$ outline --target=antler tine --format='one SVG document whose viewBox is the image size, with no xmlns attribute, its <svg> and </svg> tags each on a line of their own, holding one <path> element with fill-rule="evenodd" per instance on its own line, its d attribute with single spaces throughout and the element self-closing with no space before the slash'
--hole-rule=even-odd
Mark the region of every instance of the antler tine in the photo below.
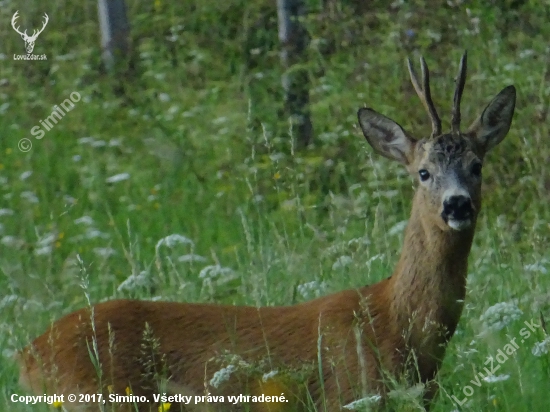
<svg viewBox="0 0 550 412">
<path fill-rule="evenodd" d="M 464 53 L 460 61 L 458 76 L 455 81 L 456 85 L 454 95 L 453 108 L 452 112 L 451 131 L 454 133 L 459 133 L 461 120 L 460 104 L 465 84 L 467 67 L 467 52 Z"/>
<path fill-rule="evenodd" d="M 19 17 L 18 14 L 18 10 L 17 10 L 12 17 L 12 24 L 15 24 L 18 17 Z"/>
<path fill-rule="evenodd" d="M 423 86 L 425 98 L 425 103 L 426 107 L 429 112 L 432 123 L 432 137 L 437 136 L 441 134 L 441 121 L 438 115 L 431 97 L 431 93 L 429 81 L 429 71 L 425 59 L 421 56 L 421 66 Z"/>
<path fill-rule="evenodd" d="M 19 26 L 16 27 L 18 16 L 19 18 L 18 11 L 16 11 L 13 16 L 11 21 L 13 29 L 18 33 L 18 34 L 23 35 L 25 34 L 23 33 L 19 30 Z M 25 33 L 26 35 L 26 31 L 25 29 Z"/>
<path fill-rule="evenodd" d="M 49 18 L 47 14 L 45 12 L 43 18 L 44 20 L 43 25 L 41 29 L 35 29 L 33 32 L 33 36 L 30 37 L 35 38 L 45 29 L 45 28 L 49 20 Z"/>
<path fill-rule="evenodd" d="M 416 92 L 429 114 L 432 125 L 432 132 L 431 137 L 441 134 L 441 121 L 438 115 L 432 100 L 431 95 L 429 81 L 429 71 L 426 63 L 423 57 L 420 58 L 422 77 L 422 89 L 420 86 L 411 63 L 410 59 L 407 59 L 409 72 L 412 84 Z"/>
</svg>

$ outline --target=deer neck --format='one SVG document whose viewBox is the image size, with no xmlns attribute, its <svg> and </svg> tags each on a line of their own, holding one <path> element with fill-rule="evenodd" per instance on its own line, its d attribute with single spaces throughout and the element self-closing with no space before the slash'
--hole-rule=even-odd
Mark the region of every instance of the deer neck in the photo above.
<svg viewBox="0 0 550 412">
<path fill-rule="evenodd" d="M 443 231 L 436 223 L 422 215 L 424 206 L 419 193 L 415 193 L 411 216 L 405 232 L 404 244 L 398 264 L 390 282 L 391 305 L 390 306 L 391 316 L 403 332 L 405 340 L 413 346 L 426 347 L 429 351 L 447 341 L 451 338 L 456 328 L 462 311 L 466 288 L 467 262 L 475 229 L 475 220 L 471 228 L 461 231 Z"/>
</svg>

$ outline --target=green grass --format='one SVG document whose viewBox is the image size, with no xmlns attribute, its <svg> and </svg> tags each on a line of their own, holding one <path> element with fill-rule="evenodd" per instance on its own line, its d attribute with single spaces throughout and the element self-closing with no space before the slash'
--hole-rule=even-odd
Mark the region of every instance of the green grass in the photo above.
<svg viewBox="0 0 550 412">
<path fill-rule="evenodd" d="M 312 38 L 308 54 L 315 142 L 306 150 L 293 152 L 290 126 L 277 115 L 282 107 L 274 3 L 262 0 L 246 1 L 127 2 L 132 24 L 134 70 L 127 77 L 112 79 L 101 70 L 96 5 L 57 0 L 47 3 L 5 1 L 0 10 L 1 57 L 0 64 L 0 357 L 0 409 L 13 411 L 40 410 L 10 402 L 11 393 L 21 393 L 12 354 L 46 329 L 52 320 L 86 305 L 86 292 L 93 303 L 123 297 L 261 305 L 290 304 L 305 300 L 298 286 L 311 281 L 325 282 L 324 294 L 375 282 L 390 275 L 401 249 L 402 231 L 392 229 L 408 218 L 412 192 L 411 181 L 402 169 L 374 155 L 356 128 L 356 110 L 365 104 L 389 116 L 420 136 L 428 134 L 429 120 L 410 85 L 404 57 L 425 55 L 432 72 L 432 92 L 446 128 L 449 124 L 453 80 L 462 51 L 469 49 L 469 73 L 462 105 L 464 123 L 471 122 L 492 97 L 507 84 L 516 84 L 518 98 L 513 126 L 506 140 L 488 156 L 484 173 L 484 204 L 472 252 L 465 310 L 439 376 L 441 388 L 434 410 L 546 411 L 550 355 L 534 356 L 531 348 L 545 337 L 542 328 L 523 342 L 496 374 L 510 376 L 503 382 L 472 384 L 487 359 L 519 335 L 525 321 L 550 319 L 548 239 L 550 235 L 548 112 L 550 95 L 548 7 L 530 0 L 515 8 L 508 2 L 489 7 L 476 3 L 440 8 L 430 1 L 388 7 L 374 1 L 366 14 L 352 12 L 349 2 L 330 2 L 322 13 L 318 2 L 309 2 L 314 13 L 305 20 Z M 37 40 L 34 53 L 49 56 L 44 62 L 14 61 L 11 55 L 24 53 L 23 42 L 9 25 L 12 14 L 19 8 L 23 27 L 37 26 L 44 11 L 50 15 L 50 23 Z M 523 314 L 500 331 L 486 331 L 481 318 L 487 308 L 499 302 L 514 303 Z M 29 131 L 75 90 L 83 98 L 39 141 Z M 236 276 L 205 282 L 198 274 L 209 264 L 231 269 Z M 155 248 L 169 234 L 181 234 L 194 242 Z M 474 388 L 468 402 L 458 409 L 449 396 L 462 400 L 465 386 Z M 18 150 L 18 141 L 28 137 L 34 146 L 27 154 Z M 83 274 L 76 256 L 83 260 L 89 285 L 82 290 Z M 127 179 L 107 184 L 107 178 L 127 172 Z M 201 260 L 179 261 L 181 255 L 201 255 Z"/>
</svg>

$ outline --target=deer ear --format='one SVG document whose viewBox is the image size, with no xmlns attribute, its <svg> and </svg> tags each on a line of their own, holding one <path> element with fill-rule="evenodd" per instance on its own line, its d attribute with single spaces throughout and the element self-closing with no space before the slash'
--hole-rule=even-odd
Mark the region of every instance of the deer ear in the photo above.
<svg viewBox="0 0 550 412">
<path fill-rule="evenodd" d="M 358 117 L 360 126 L 366 139 L 376 152 L 392 160 L 396 160 L 405 165 L 407 165 L 411 163 L 415 141 L 409 138 L 401 126 L 394 121 L 379 113 L 369 108 L 361 108 L 358 112 Z"/>
<path fill-rule="evenodd" d="M 482 152 L 483 155 L 502 141 L 507 134 L 510 128 L 514 112 L 516 99 L 516 88 L 512 85 L 503 89 L 487 106 L 481 115 L 470 127 L 468 131 Z"/>
</svg>

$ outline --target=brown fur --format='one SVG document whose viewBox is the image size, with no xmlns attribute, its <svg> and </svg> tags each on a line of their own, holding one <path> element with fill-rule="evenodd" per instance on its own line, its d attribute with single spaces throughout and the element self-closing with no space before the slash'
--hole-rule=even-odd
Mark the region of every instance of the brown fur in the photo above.
<svg viewBox="0 0 550 412">
<path fill-rule="evenodd" d="M 421 382 L 428 385 L 425 397 L 428 402 L 435 394 L 434 379 L 444 357 L 446 345 L 456 329 L 462 310 L 466 287 L 467 263 L 481 201 L 481 179 L 470 174 L 472 162 L 481 161 L 488 149 L 502 140 L 510 125 L 516 91 L 507 87 L 486 109 L 490 116 L 482 115 L 467 134 L 443 135 L 431 140 L 414 141 L 393 121 L 367 108 L 359 112 L 360 123 L 367 138 L 376 151 L 405 164 L 415 177 L 421 168 L 429 168 L 433 176 L 431 183 L 420 183 L 414 198 L 401 256 L 392 277 L 373 285 L 339 292 L 294 306 L 262 308 L 127 300 L 105 302 L 70 314 L 55 322 L 50 329 L 20 353 L 21 384 L 36 393 L 125 393 L 127 387 L 136 395 L 150 395 L 165 391 L 169 393 L 237 395 L 241 393 L 282 392 L 292 401 L 283 407 L 277 404 L 252 404 L 252 411 L 298 410 L 307 390 L 318 410 L 338 411 L 341 406 L 367 395 L 378 393 L 384 396 L 391 388 L 390 380 L 404 380 L 410 384 Z M 251 372 L 235 374 L 217 389 L 208 382 L 225 363 L 219 361 L 226 353 L 239 355 L 247 363 L 267 364 L 267 369 L 296 370 L 311 365 L 301 388 L 281 374 L 265 384 Z M 445 194 L 456 186 L 470 195 L 474 214 L 472 224 L 463 230 L 452 230 L 441 218 L 441 209 Z M 211 404 L 191 407 L 183 410 L 218 411 L 241 410 L 242 406 Z M 102 372 L 101 382 L 92 361 L 97 353 Z M 144 333 L 146 322 L 153 338 L 147 345 Z M 140 410 L 156 410 L 157 404 L 140 404 Z M 168 384 L 159 387 L 159 377 L 163 373 Z M 503 112 L 502 116 L 494 116 L 495 107 Z"/>
</svg>

